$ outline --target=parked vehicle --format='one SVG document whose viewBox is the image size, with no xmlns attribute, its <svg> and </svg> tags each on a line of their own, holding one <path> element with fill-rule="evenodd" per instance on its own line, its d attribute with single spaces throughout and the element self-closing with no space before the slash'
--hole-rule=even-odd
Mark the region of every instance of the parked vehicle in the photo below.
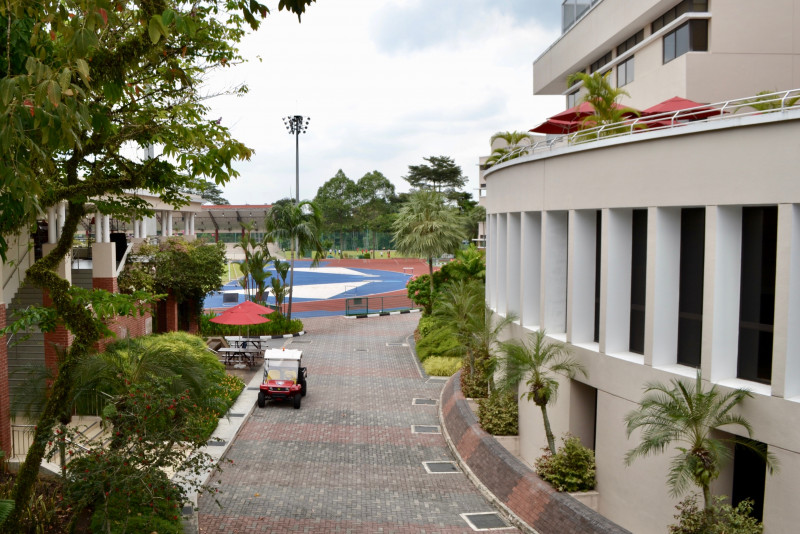
<svg viewBox="0 0 800 534">
<path fill-rule="evenodd" d="M 265 407 L 267 400 L 281 401 L 292 399 L 294 409 L 300 409 L 302 397 L 307 394 L 307 368 L 302 366 L 302 350 L 268 349 L 265 353 L 264 373 L 258 396 L 257 405 L 261 408 Z"/>
</svg>

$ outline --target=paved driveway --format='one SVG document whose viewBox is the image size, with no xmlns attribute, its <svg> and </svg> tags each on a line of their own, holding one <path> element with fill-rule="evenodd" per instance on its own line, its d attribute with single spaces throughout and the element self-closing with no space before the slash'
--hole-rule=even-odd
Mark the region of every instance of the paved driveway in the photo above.
<svg viewBox="0 0 800 534">
<path fill-rule="evenodd" d="M 463 473 L 428 474 L 422 462 L 454 460 L 441 434 L 412 433 L 412 425 L 438 426 L 437 405 L 411 405 L 414 398 L 437 400 L 443 383 L 422 378 L 408 347 L 403 345 L 414 329 L 420 315 L 409 314 L 368 319 L 318 318 L 304 320 L 309 334 L 286 342 L 286 346 L 304 350 L 304 363 L 309 369 L 308 392 L 299 411 L 289 405 L 270 403 L 263 409 L 256 408 L 227 453 L 227 458 L 234 461 L 218 477 L 220 509 L 208 495 L 199 498 L 199 529 L 203 534 L 222 533 L 308 532 L 313 533 L 451 533 L 474 532 L 459 514 L 494 511 Z"/>
</svg>

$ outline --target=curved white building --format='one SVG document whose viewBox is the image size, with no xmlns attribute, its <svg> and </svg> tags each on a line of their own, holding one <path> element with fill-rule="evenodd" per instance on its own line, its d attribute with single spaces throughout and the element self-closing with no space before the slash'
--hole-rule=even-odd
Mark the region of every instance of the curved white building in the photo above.
<svg viewBox="0 0 800 534">
<path fill-rule="evenodd" d="M 779 472 L 768 476 L 764 464 L 739 449 L 713 488 L 714 493 L 754 499 L 767 534 L 798 532 L 800 516 L 796 495 L 800 482 L 800 107 L 760 114 L 740 110 L 720 119 L 580 143 L 563 143 L 490 168 L 485 172 L 487 221 L 487 302 L 498 315 L 513 313 L 520 318 L 509 335 L 518 338 L 543 327 L 552 338 L 567 342 L 589 372 L 588 379 L 565 380 L 551 417 L 556 435 L 570 431 L 596 451 L 600 512 L 634 533 L 665 533 L 676 512 L 666 482 L 671 451 L 624 466 L 624 454 L 639 442 L 626 437 L 624 416 L 638 405 L 645 383 L 683 377 L 692 380 L 699 368 L 704 380 L 724 388 L 746 387 L 755 395 L 741 409 L 753 425 L 754 435 L 781 462 Z M 572 105 L 575 99 L 563 80 L 578 69 L 607 71 L 632 94 L 625 104 L 645 108 L 675 95 L 709 103 L 751 95 L 760 91 L 800 87 L 800 2 L 785 0 L 754 4 L 743 0 L 675 1 L 565 1 L 565 33 L 534 63 L 534 88 L 537 93 L 563 93 Z M 538 408 L 523 402 L 520 408 L 521 456 L 531 464 L 546 444 Z M 688 39 L 688 49 L 675 40 Z M 566 16 L 578 13 L 577 23 Z"/>
</svg>

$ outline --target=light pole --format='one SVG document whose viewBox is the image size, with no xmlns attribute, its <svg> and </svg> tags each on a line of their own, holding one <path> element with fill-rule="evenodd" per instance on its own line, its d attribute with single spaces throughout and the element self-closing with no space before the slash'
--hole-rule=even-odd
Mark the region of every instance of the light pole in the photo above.
<svg viewBox="0 0 800 534">
<path fill-rule="evenodd" d="M 306 133 L 310 119 L 309 117 L 304 117 L 301 115 L 293 115 L 295 116 L 284 117 L 283 120 L 289 134 L 293 134 L 296 139 L 296 203 L 299 203 L 300 199 L 299 188 L 299 137 L 300 133 Z"/>
</svg>

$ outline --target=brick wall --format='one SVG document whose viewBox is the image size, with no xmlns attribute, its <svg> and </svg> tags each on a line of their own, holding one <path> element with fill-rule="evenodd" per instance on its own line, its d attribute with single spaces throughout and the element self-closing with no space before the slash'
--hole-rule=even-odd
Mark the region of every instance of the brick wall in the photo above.
<svg viewBox="0 0 800 534">
<path fill-rule="evenodd" d="M 101 340 L 95 344 L 95 348 L 99 351 L 103 351 L 108 344 L 120 339 L 140 337 L 153 332 L 151 313 L 146 313 L 145 315 L 133 317 L 127 316 L 118 316 L 109 324 L 109 328 L 116 334 L 116 338 L 109 337 Z"/>
<path fill-rule="evenodd" d="M 177 301 L 171 292 L 166 299 L 163 316 L 164 316 L 166 332 L 174 332 L 179 330 L 178 317 L 178 305 Z"/>
<path fill-rule="evenodd" d="M 92 283 L 93 289 L 103 289 L 111 293 L 118 293 L 117 277 L 109 277 L 107 278 L 93 278 Z"/>
<path fill-rule="evenodd" d="M 555 491 L 550 485 L 543 481 L 528 467 L 509 452 L 490 435 L 480 428 L 477 419 L 468 406 L 460 389 L 460 371 L 447 382 L 442 394 L 442 424 L 446 429 L 457 453 L 463 461 L 491 493 L 520 519 L 540 534 L 629 534 L 631 533 L 576 500 L 568 494 Z"/>
<path fill-rule="evenodd" d="M 6 458 L 11 457 L 12 452 L 12 448 L 10 428 L 10 403 L 8 373 L 8 359 L 6 341 L 6 336 L 0 336 L 0 447 L 6 454 Z M 0 329 L 6 327 L 6 305 L 0 302 Z"/>
</svg>

